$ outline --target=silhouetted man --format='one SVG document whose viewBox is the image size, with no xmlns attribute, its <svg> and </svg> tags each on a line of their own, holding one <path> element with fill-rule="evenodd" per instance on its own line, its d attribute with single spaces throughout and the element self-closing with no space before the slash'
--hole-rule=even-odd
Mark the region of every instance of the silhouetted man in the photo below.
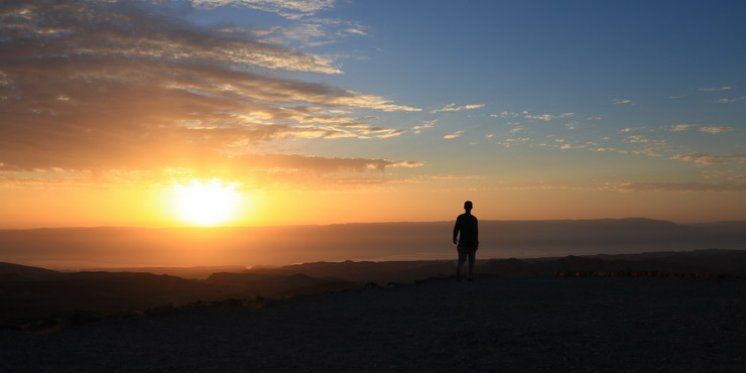
<svg viewBox="0 0 746 373">
<path fill-rule="evenodd" d="M 473 271 L 475 260 L 475 255 L 479 245 L 478 236 L 478 220 L 471 212 L 473 205 L 471 201 L 466 201 L 464 204 L 465 213 L 457 217 L 453 232 L 453 243 L 457 245 L 458 257 L 457 274 L 456 272 L 457 280 L 461 281 L 461 269 L 464 262 L 468 259 L 469 263 L 468 276 L 468 280 L 472 281 Z"/>
</svg>

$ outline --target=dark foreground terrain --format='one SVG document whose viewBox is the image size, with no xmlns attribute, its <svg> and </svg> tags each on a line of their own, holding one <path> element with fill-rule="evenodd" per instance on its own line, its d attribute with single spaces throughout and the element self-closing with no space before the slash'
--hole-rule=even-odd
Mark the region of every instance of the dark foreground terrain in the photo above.
<svg viewBox="0 0 746 373">
<path fill-rule="evenodd" d="M 101 371 L 106 370 L 235 371 L 258 370 L 433 371 L 475 370 L 524 371 L 528 370 L 621 371 L 743 371 L 746 364 L 746 281 L 740 279 L 691 279 L 648 277 L 634 278 L 592 277 L 574 278 L 540 277 L 516 278 L 484 277 L 473 283 L 458 283 L 451 279 L 434 279 L 407 285 L 372 286 L 321 295 L 313 295 L 249 306 L 195 307 L 157 315 L 108 319 L 78 327 L 36 332 L 0 331 L 0 371 Z"/>
<path fill-rule="evenodd" d="M 159 312 L 165 307 L 178 307 L 198 303 L 203 305 L 220 304 L 230 300 L 252 305 L 265 299 L 286 299 L 302 295 L 309 295 L 357 289 L 370 284 L 409 283 L 424 279 L 450 276 L 454 270 L 454 261 L 432 261 L 344 262 L 319 262 L 268 268 L 243 269 L 239 267 L 218 269 L 237 271 L 210 273 L 214 267 L 184 269 L 142 268 L 134 272 L 104 271 L 64 272 L 0 262 L 0 328 L 33 331 L 73 326 L 117 316 Z M 665 252 L 617 255 L 571 256 L 556 258 L 478 260 L 477 273 L 502 278 L 602 277 L 662 278 L 711 280 L 716 279 L 746 280 L 746 250 L 697 250 L 684 252 Z M 172 273 L 206 273 L 198 278 L 184 278 Z"/>
</svg>

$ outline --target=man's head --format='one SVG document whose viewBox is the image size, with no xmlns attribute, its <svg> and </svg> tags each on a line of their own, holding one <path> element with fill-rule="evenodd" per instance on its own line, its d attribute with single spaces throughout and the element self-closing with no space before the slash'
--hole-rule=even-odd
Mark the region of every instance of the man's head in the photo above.
<svg viewBox="0 0 746 373">
<path fill-rule="evenodd" d="M 467 200 L 464 204 L 464 209 L 468 212 L 469 212 L 473 209 L 473 205 L 472 202 Z"/>
</svg>

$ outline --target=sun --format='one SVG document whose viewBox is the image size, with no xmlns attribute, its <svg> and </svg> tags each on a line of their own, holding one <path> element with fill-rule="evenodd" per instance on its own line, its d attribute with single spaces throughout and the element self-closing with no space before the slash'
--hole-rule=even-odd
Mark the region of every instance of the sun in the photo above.
<svg viewBox="0 0 746 373">
<path fill-rule="evenodd" d="M 200 226 L 214 226 L 226 224 L 235 219 L 244 201 L 244 196 L 238 191 L 236 183 L 226 183 L 216 179 L 205 181 L 195 179 L 186 184 L 174 184 L 171 189 L 172 199 L 172 209 L 178 219 L 189 225 Z"/>
</svg>

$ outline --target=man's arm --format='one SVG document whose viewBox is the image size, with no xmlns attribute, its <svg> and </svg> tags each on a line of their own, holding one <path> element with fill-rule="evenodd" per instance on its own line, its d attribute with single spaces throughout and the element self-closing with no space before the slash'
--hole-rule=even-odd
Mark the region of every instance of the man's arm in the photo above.
<svg viewBox="0 0 746 373">
<path fill-rule="evenodd" d="M 477 247 L 479 246 L 479 242 L 478 225 L 478 221 L 475 217 L 475 229 L 476 243 Z"/>
<path fill-rule="evenodd" d="M 456 244 L 458 243 L 457 237 L 460 230 L 460 220 L 457 218 L 456 222 L 454 226 L 453 235 L 453 243 Z"/>
</svg>

